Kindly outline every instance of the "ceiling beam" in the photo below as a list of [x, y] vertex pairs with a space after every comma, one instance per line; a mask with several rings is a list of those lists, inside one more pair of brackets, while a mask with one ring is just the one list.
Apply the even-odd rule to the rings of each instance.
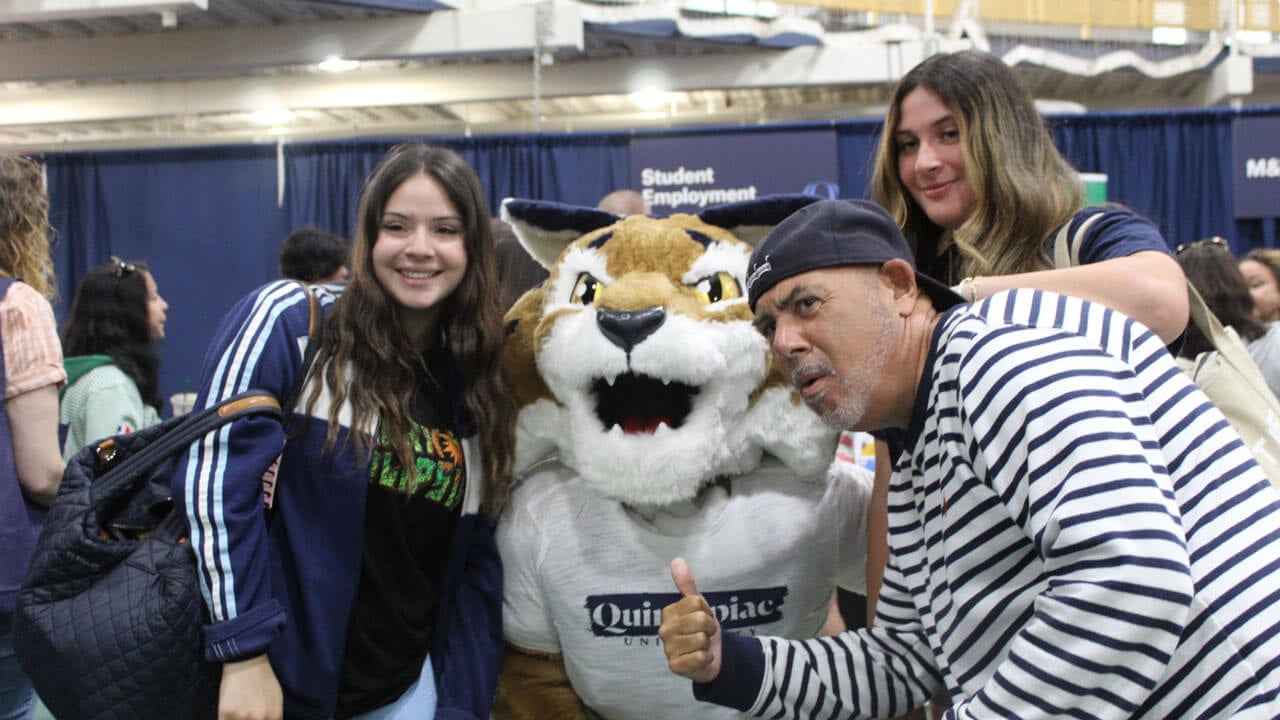
[[1228, 55], [1212, 69], [1201, 85], [1201, 105], [1212, 106], [1231, 101], [1250, 95], [1254, 90], [1253, 58], [1241, 55]]
[[454, 6], [432, 0], [322, 0], [334, 4], [349, 5], [377, 9], [393, 10], [409, 12], [429, 12], [444, 9], [450, 9]]
[[[456, 64], [370, 70], [334, 75], [311, 73], [144, 83], [13, 87], [0, 94], [0, 126], [110, 121], [154, 117], [176, 117], [253, 111], [268, 108], [313, 109], [371, 106], [434, 105], [529, 99], [534, 92], [531, 63]], [[611, 59], [592, 61], [559, 62], [541, 69], [542, 98], [629, 93], [647, 85], [674, 92], [724, 88], [744, 89], [797, 86], [890, 84], [926, 56], [924, 43], [904, 42], [854, 46], [809, 46], [783, 50], [758, 49], [727, 55]]]
[[0, 0], [0, 24], [58, 21], [135, 14], [157, 13], [194, 9], [207, 12], [208, 0]]
[[27, 128], [11, 138], [0, 125], [0, 147], [9, 147], [25, 151], [48, 151], [162, 148], [233, 143], [287, 143], [367, 137], [434, 137], [479, 134], [556, 133], [583, 130], [608, 131], [712, 125], [738, 125], [811, 119], [813, 112], [825, 113], [834, 118], [883, 117], [883, 107], [854, 107], [832, 104], [822, 104], [763, 112], [737, 107], [720, 106], [671, 112], [659, 111], [637, 113], [633, 110], [603, 111], [563, 117], [548, 117], [540, 125], [527, 115], [507, 117], [484, 105], [455, 108], [456, 117], [443, 116], [399, 121], [391, 119], [360, 125], [343, 125], [291, 127], [285, 136], [274, 134], [267, 128], [233, 128], [227, 129], [189, 128], [173, 122], [158, 122], [151, 129], [125, 128], [106, 125], [77, 128], [49, 126], [44, 134]]
[[[250, 26], [0, 43], [0, 82], [48, 82], [68, 79], [83, 82], [202, 77], [237, 74], [263, 68], [313, 65], [331, 56], [363, 61], [444, 58], [482, 58], [486, 56], [532, 53], [535, 42], [535, 7], [526, 5], [381, 18], [290, 24], [279, 26]], [[581, 12], [573, 6], [556, 6], [543, 46], [546, 51], [569, 49], [581, 51], [585, 43]]]

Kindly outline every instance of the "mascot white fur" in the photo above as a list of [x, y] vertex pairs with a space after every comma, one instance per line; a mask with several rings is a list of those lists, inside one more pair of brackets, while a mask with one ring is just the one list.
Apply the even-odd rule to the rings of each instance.
[[551, 272], [543, 285], [525, 294], [507, 315], [511, 330], [502, 361], [520, 399], [516, 467], [524, 473], [498, 526], [498, 544], [505, 564], [504, 621], [508, 648], [494, 717], [517, 719], [609, 718], [638, 720], [736, 717], [735, 712], [694, 701], [689, 684], [668, 671], [658, 635], [661, 608], [678, 598], [667, 567], [671, 558], [684, 556], [726, 631], [794, 637], [815, 636], [823, 627], [836, 585], [861, 592], [865, 583], [866, 509], [871, 483], [869, 473], [845, 463], [832, 465], [836, 439], [773, 369], [765, 341], [753, 328], [743, 288], [751, 244], [811, 197], [781, 196], [711, 208], [695, 216], [621, 218], [598, 210], [535, 201], [507, 200], [502, 213], [528, 251]]

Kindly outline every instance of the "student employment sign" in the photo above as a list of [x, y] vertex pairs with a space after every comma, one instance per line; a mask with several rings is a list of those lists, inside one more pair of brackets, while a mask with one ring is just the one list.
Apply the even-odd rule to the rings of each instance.
[[777, 194], [796, 194], [806, 192], [824, 197], [837, 197], [835, 131], [818, 130], [759, 134], [640, 138], [631, 142], [631, 186], [642, 193], [653, 215], [662, 217], [678, 212], [695, 214], [706, 207]]

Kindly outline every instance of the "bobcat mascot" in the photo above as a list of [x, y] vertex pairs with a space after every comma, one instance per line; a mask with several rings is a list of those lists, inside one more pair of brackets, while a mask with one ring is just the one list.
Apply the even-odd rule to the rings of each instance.
[[507, 200], [502, 213], [528, 251], [551, 272], [545, 283], [523, 295], [508, 313], [510, 333], [502, 362], [520, 398], [516, 467], [523, 475], [500, 522], [497, 537], [504, 564], [504, 624], [508, 647], [494, 717], [521, 720], [596, 718], [649, 720], [736, 717], [737, 712], [695, 702], [689, 682], [669, 672], [657, 633], [663, 607], [679, 598], [668, 570], [671, 558], [684, 557], [726, 631], [798, 637], [820, 633], [836, 585], [863, 592], [870, 474], [849, 464], [831, 465], [837, 436], [794, 396], [788, 380], [772, 370], [767, 344], [754, 329], [743, 289], [752, 242], [812, 197], [772, 197], [658, 219], [532, 201]]

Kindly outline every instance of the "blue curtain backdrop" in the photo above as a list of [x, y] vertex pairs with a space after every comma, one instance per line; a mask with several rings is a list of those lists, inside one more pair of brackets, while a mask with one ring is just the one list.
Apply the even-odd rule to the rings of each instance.
[[59, 318], [64, 317], [73, 296], [75, 284], [87, 269], [111, 256], [147, 261], [161, 293], [169, 303], [166, 338], [162, 345], [161, 389], [165, 396], [197, 384], [201, 357], [217, 322], [234, 299], [270, 277], [276, 266], [276, 247], [288, 227], [284, 212], [277, 207], [274, 146], [135, 152], [59, 154], [47, 156], [52, 222], [59, 236], [55, 260], [60, 293]]
[[[361, 183], [396, 139], [284, 144], [282, 203], [276, 145], [264, 145], [115, 152], [47, 153], [52, 222], [59, 236], [54, 255], [62, 299], [55, 307], [63, 318], [77, 281], [88, 268], [114, 255], [148, 261], [170, 306], [160, 385], [166, 396], [196, 384], [204, 351], [218, 320], [236, 299], [277, 275], [277, 245], [291, 228], [311, 223], [351, 237]], [[1056, 142], [1080, 171], [1107, 173], [1109, 200], [1125, 204], [1155, 221], [1172, 246], [1211, 235], [1227, 236], [1237, 254], [1255, 246], [1276, 246], [1274, 219], [1236, 221], [1232, 214], [1231, 127], [1236, 111], [1216, 110], [1091, 114], [1049, 118]], [[505, 197], [537, 198], [588, 206], [629, 181], [629, 141], [638, 135], [715, 133], [742, 137], [745, 154], [767, 137], [770, 127], [746, 126], [657, 131], [428, 139], [456, 150], [473, 165], [483, 184], [493, 215]], [[880, 130], [879, 120], [781, 126], [777, 129], [835, 127], [839, 191], [842, 197], [865, 197]], [[1253, 114], [1280, 114], [1280, 107], [1244, 111]]]
[[1108, 199], [1128, 206], [1157, 222], [1171, 246], [1218, 234], [1232, 240], [1233, 249], [1239, 254], [1261, 243], [1259, 220], [1237, 222], [1233, 217], [1231, 125], [1235, 112], [1220, 110], [1147, 113], [1111, 113], [1051, 118], [1056, 142], [1063, 153], [1081, 172], [1102, 172], [1108, 175]]
[[[592, 205], [608, 190], [626, 186], [628, 136], [624, 135], [588, 134], [562, 137], [518, 136], [430, 140], [458, 151], [477, 172], [490, 204], [491, 215], [497, 215], [500, 202], [507, 197], [554, 199], [570, 203]], [[289, 228], [312, 223], [354, 239], [357, 204], [361, 186], [383, 154], [397, 143], [391, 140], [285, 145], [287, 174], [285, 207]]]

